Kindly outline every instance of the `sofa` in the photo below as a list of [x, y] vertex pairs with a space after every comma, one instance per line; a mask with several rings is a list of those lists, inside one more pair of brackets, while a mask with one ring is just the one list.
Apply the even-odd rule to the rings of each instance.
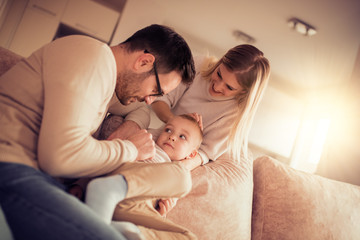
[[[179, 200], [176, 206], [167, 216], [170, 220], [186, 227], [193, 232], [202, 240], [239, 240], [252, 239], [256, 240], [273, 239], [360, 239], [360, 187], [292, 169], [288, 165], [268, 156], [263, 156], [256, 159], [243, 159], [239, 164], [227, 159], [221, 159], [197, 168], [192, 171], [193, 186], [191, 192], [185, 197]], [[0, 48], [0, 76], [22, 58], [21, 57], [3, 48]], [[0, 211], [0, 239], [11, 239], [11, 234], [2, 213]]]

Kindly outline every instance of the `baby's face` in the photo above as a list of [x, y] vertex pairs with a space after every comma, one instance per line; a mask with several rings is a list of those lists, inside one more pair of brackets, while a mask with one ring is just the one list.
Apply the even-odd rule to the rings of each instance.
[[159, 146], [161, 148], [165, 151], [172, 161], [181, 160], [190, 155], [194, 150], [196, 151], [199, 145], [200, 138], [199, 134], [199, 130], [195, 123], [181, 117], [175, 117], [167, 123], [162, 133], [158, 138], [156, 142]]

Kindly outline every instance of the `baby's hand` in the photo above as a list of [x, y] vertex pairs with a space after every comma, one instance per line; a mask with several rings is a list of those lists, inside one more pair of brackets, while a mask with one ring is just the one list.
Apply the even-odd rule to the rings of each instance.
[[157, 209], [161, 216], [165, 217], [168, 212], [175, 207], [175, 206], [177, 202], [178, 198], [171, 198], [167, 199], [160, 199], [158, 203], [158, 209]]

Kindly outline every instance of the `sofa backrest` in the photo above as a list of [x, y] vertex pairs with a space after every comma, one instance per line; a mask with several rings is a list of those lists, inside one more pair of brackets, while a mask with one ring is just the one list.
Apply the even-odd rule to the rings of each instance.
[[329, 239], [333, 240], [354, 239], [359, 239], [360, 235], [360, 187], [346, 183], [333, 180], [294, 169], [287, 165], [275, 159], [265, 156], [255, 159], [253, 167], [254, 171], [254, 196], [252, 218], [252, 240], [285, 239], [298, 240], [296, 239], [318, 240]]

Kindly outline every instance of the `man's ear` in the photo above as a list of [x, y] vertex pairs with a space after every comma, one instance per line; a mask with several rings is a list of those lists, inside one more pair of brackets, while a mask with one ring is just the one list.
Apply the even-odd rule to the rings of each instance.
[[134, 65], [135, 70], [141, 71], [142, 72], [146, 72], [150, 71], [153, 67], [154, 61], [155, 61], [155, 57], [150, 53], [141, 53], [137, 58]]

